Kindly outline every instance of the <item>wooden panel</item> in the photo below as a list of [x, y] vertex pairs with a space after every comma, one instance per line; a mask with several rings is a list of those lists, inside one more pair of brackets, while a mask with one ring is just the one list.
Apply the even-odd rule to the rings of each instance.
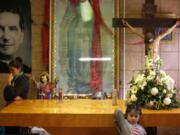
[[[113, 117], [112, 113], [113, 114], [115, 107], [111, 105], [111, 101], [109, 100], [103, 100], [103, 102], [99, 100], [66, 100], [62, 102], [61, 102], [54, 100], [28, 100], [24, 101], [21, 101], [15, 102], [2, 110], [1, 110], [0, 114], [0, 118], [1, 120], [0, 124], [5, 125], [23, 125], [27, 126], [29, 125], [46, 126], [55, 127], [53, 126], [64, 127], [112, 127], [114, 126]], [[119, 102], [119, 104], [123, 104], [123, 102]], [[47, 120], [47, 116], [48, 118], [48, 123]], [[120, 105], [123, 106], [125, 105]]]
[[[150, 26], [150, 25], [154, 27], [170, 27], [175, 24], [175, 22], [179, 19], [177, 18], [147, 18], [149, 19], [141, 18], [125, 18], [123, 19], [127, 20], [127, 22], [133, 26], [138, 27], [144, 27], [142, 26], [146, 27]], [[124, 25], [122, 23], [122, 19], [124, 18], [113, 18], [113, 27], [124, 27]], [[152, 23], [149, 23], [150, 22]]]
[[[112, 106], [112, 100], [97, 100], [79, 99], [76, 100], [65, 100], [62, 102], [55, 100], [31, 100], [17, 101], [8, 106], [4, 108], [0, 111], [0, 126], [38, 126], [43, 127], [53, 135], [57, 135], [61, 134], [66, 135], [98, 135], [102, 134], [107, 135], [118, 135], [115, 127], [114, 120], [114, 110], [118, 108], [125, 112], [125, 106], [124, 101], [118, 100], [118, 106]], [[144, 126], [154, 126], [175, 127], [180, 127], [180, 109], [166, 110], [151, 110], [143, 109], [143, 112], [140, 123]], [[159, 132], [160, 134], [163, 130]]]
[[[0, 125], [11, 125], [28, 126], [37, 125], [35, 126], [52, 127], [114, 127], [114, 110], [119, 107], [124, 113], [125, 107], [124, 101], [118, 100], [118, 106], [112, 106], [112, 100], [98, 100], [78, 99], [76, 100], [65, 100], [62, 102], [55, 100], [27, 100], [15, 102], [12, 104], [6, 107], [0, 111]], [[144, 126], [180, 126], [180, 109], [166, 110], [151, 110], [143, 109], [143, 112], [140, 123]]]
[[32, 0], [32, 5], [31, 3], [32, 10], [32, 14], [35, 15], [43, 15], [44, 13], [44, 0]]

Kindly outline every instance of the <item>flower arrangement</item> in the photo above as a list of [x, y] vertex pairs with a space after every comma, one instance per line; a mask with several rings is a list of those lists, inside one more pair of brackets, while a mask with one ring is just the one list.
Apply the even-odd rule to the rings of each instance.
[[161, 71], [160, 67], [162, 63], [162, 60], [159, 58], [155, 60], [148, 56], [145, 56], [145, 69], [141, 71], [135, 76], [132, 79], [129, 84], [130, 84], [130, 88], [127, 93], [127, 98], [126, 102], [127, 104], [136, 103], [146, 108], [157, 109], [157, 110], [162, 109], [169, 109], [179, 107], [179, 104], [177, 100], [176, 101], [176, 96], [177, 90], [174, 85], [175, 85], [175, 83], [173, 79], [162, 70]]

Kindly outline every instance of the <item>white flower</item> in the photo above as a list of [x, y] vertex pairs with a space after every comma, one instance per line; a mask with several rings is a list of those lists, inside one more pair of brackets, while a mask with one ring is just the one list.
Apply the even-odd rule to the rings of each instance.
[[167, 94], [167, 98], [168, 97], [172, 98], [173, 96], [173, 94]]
[[147, 80], [150, 81], [148, 80], [153, 80], [155, 76], [147, 76]]
[[151, 80], [155, 78], [156, 72], [154, 70], [150, 70], [148, 77], [147, 75], [147, 80]]
[[156, 95], [158, 94], [158, 89], [155, 87], [151, 89], [151, 94], [155, 96]]
[[164, 70], [160, 70], [160, 74], [163, 78], [164, 76], [165, 78], [166, 74]]
[[163, 101], [163, 102], [165, 105], [169, 105], [171, 103], [171, 99], [168, 97], [166, 97]]
[[161, 64], [161, 60], [159, 56], [159, 54], [156, 59], [153, 61], [159, 64]]
[[175, 83], [173, 79], [169, 76], [166, 76], [165, 84], [167, 85], [167, 89], [170, 90], [174, 88], [174, 83]]
[[167, 92], [165, 88], [163, 91], [164, 94]]
[[147, 84], [147, 83], [144, 79], [139, 85], [140, 89], [143, 90], [144, 88]]
[[135, 78], [135, 83], [142, 82], [145, 78], [144, 79], [144, 74], [138, 74]]
[[131, 95], [131, 101], [136, 101], [137, 99], [136, 95], [132, 94], [134, 95]]
[[150, 74], [151, 76], [155, 76], [156, 74], [157, 73], [153, 70], [150, 70]]
[[138, 90], [137, 86], [132, 86], [130, 89], [130, 91], [134, 94], [136, 94]]
[[171, 93], [175, 93], [175, 89], [171, 89], [170, 93], [171, 91]]

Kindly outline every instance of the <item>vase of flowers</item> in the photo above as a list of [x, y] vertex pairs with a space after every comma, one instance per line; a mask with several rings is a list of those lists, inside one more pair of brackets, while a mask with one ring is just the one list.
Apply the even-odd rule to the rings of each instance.
[[127, 93], [127, 97], [126, 102], [127, 104], [136, 103], [146, 108], [155, 109], [159, 110], [160, 109], [168, 109], [175, 108], [179, 107], [179, 104], [176, 98], [177, 89], [175, 87], [175, 83], [173, 79], [162, 70], [161, 71], [160, 67], [163, 61], [159, 58], [155, 60], [148, 56], [145, 56], [145, 66], [144, 70], [141, 71], [136, 74], [129, 83], [130, 87]]

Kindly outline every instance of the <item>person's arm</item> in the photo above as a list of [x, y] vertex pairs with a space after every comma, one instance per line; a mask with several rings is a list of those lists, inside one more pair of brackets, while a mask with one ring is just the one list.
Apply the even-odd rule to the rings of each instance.
[[180, 21], [177, 21], [175, 24], [164, 33], [160, 34], [159, 37], [160, 41], [162, 39], [173, 31], [180, 23]]
[[122, 20], [123, 25], [128, 27], [132, 32], [144, 39], [144, 34], [140, 32], [129, 24], [126, 20]]
[[10, 72], [7, 78], [7, 85], [11, 85], [13, 78], [12, 72], [11, 74]]
[[7, 76], [7, 85], [5, 86], [3, 95], [5, 100], [6, 100], [7, 103], [9, 103], [14, 100], [15, 96], [15, 95], [13, 88], [13, 84], [12, 83], [13, 77], [11, 73]]
[[117, 127], [117, 129], [119, 133], [119, 134], [124, 135], [133, 135], [127, 121], [125, 119], [123, 114], [121, 110], [117, 109], [119, 110], [115, 110], [114, 114], [115, 116], [115, 123]]

